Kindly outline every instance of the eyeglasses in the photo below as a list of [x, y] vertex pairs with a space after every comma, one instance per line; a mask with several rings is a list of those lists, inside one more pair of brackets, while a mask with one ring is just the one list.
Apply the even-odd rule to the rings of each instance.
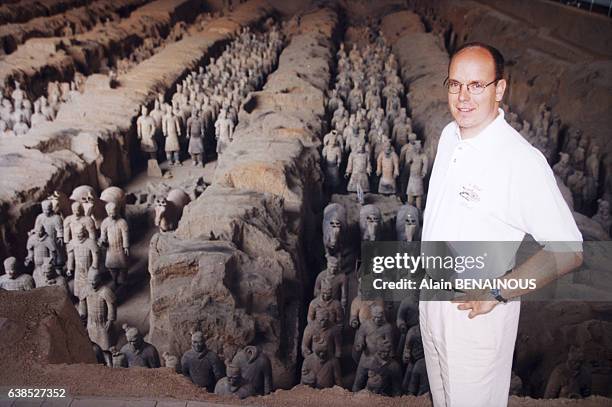
[[[486, 88], [491, 85], [499, 81], [499, 79], [496, 79], [486, 84], [485, 83], [476, 81], [466, 84], [467, 89], [469, 93], [473, 95], [477, 95], [483, 93]], [[463, 83], [445, 78], [444, 85], [450, 94], [457, 94], [461, 92], [461, 89], [464, 84]]]

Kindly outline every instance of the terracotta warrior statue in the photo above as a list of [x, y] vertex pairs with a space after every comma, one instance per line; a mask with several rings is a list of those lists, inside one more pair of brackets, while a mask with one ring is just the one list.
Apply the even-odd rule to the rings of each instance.
[[181, 165], [179, 156], [180, 148], [179, 138], [182, 136], [180, 119], [177, 116], [173, 114], [172, 108], [168, 105], [166, 105], [166, 112], [162, 120], [162, 133], [166, 140], [165, 143], [165, 152], [170, 165]]
[[82, 225], [86, 229], [88, 237], [95, 239], [96, 237], [96, 229], [94, 220], [89, 216], [85, 216], [85, 211], [81, 202], [75, 201], [71, 206], [72, 214], [64, 219], [63, 225], [64, 231], [64, 242], [66, 245], [76, 236], [78, 228]]
[[384, 309], [384, 302], [380, 297], [373, 300], [365, 300], [362, 298], [361, 277], [358, 277], [358, 291], [356, 296], [351, 303], [349, 320], [349, 324], [353, 329], [357, 329], [362, 324], [372, 319], [372, 313], [371, 311], [372, 307], [376, 305]]
[[333, 299], [333, 294], [331, 281], [327, 279], [324, 279], [321, 284], [319, 296], [315, 297], [311, 302], [308, 309], [307, 319], [309, 323], [313, 322], [316, 318], [317, 312], [322, 309], [328, 310], [332, 323], [342, 326], [344, 319], [344, 311], [339, 300]]
[[383, 150], [379, 155], [377, 161], [377, 170], [376, 174], [380, 177], [378, 188], [378, 193], [383, 194], [395, 194], [396, 190], [396, 179], [399, 175], [399, 159], [390, 142], [386, 141], [384, 144]]
[[558, 176], [565, 184], [569, 176], [573, 170], [570, 163], [570, 155], [561, 151], [559, 154], [560, 160], [553, 166], [553, 170], [554, 174]]
[[369, 176], [372, 170], [369, 155], [365, 147], [365, 140], [361, 139], [356, 143], [356, 149], [350, 153], [348, 160], [345, 177], [349, 179], [347, 190], [349, 192], [357, 192], [360, 188], [364, 193], [370, 191], [369, 180]]
[[88, 272], [88, 278], [89, 286], [85, 295], [85, 300], [80, 302], [79, 307], [79, 313], [82, 319], [87, 320], [87, 329], [90, 340], [100, 346], [101, 350], [108, 350], [111, 345], [110, 333], [113, 323], [116, 319], [116, 298], [114, 292], [109, 288], [102, 284], [102, 274], [98, 269], [90, 268]]
[[253, 387], [254, 394], [261, 395], [267, 395], [273, 390], [272, 373], [271, 363], [269, 358], [255, 346], [250, 345], [238, 352], [233, 358], [232, 363], [240, 367], [242, 378]]
[[225, 369], [223, 364], [215, 353], [207, 349], [203, 333], [199, 331], [191, 333], [191, 342], [192, 348], [184, 353], [181, 359], [181, 368], [182, 374], [189, 378], [195, 385], [204, 388], [209, 392], [213, 391], [216, 383], [225, 375]]
[[217, 143], [217, 153], [218, 155], [222, 154], [225, 148], [232, 142], [233, 138], [233, 123], [230, 118], [227, 117], [227, 110], [223, 108], [220, 113], [215, 123], [215, 132]]
[[[402, 374], [400, 364], [392, 358], [393, 352], [393, 345], [389, 340], [377, 336], [375, 340], [376, 344], [375, 349], [377, 350], [367, 357], [363, 357], [358, 366], [352, 391], [357, 392], [363, 389], [368, 385], [368, 389], [376, 393], [391, 396], [399, 396], [401, 393], [401, 380]], [[371, 376], [377, 383], [368, 383]], [[375, 375], [369, 374], [371, 372], [377, 373]]]
[[34, 288], [34, 281], [31, 275], [20, 273], [17, 268], [17, 261], [15, 257], [10, 257], [5, 259], [3, 264], [4, 266], [5, 274], [0, 275], [0, 289], [11, 291], [26, 291]]
[[54, 211], [52, 203], [50, 200], [44, 200], [41, 204], [43, 212], [37, 216], [35, 223], [35, 229], [40, 225], [44, 226], [47, 236], [57, 244], [57, 255], [55, 259], [55, 265], [58, 269], [62, 269], [65, 263], [64, 246], [64, 241], [63, 237], [64, 233], [63, 226], [63, 222], [61, 216]]
[[394, 337], [393, 326], [385, 319], [384, 308], [377, 305], [374, 305], [371, 310], [372, 314], [372, 319], [363, 323], [356, 332], [354, 343], [354, 350], [356, 358], [360, 364], [364, 356], [370, 356], [374, 354], [376, 350], [377, 338], [382, 337], [389, 341], [391, 344], [395, 344]]
[[410, 175], [406, 192], [408, 199], [408, 204], [416, 206], [420, 211], [422, 208], [422, 197], [424, 193], [423, 180], [428, 171], [428, 164], [429, 162], [426, 154], [422, 152], [422, 149], [420, 140], [416, 140], [414, 146], [414, 153], [411, 155], [406, 157], [406, 164], [410, 169]]
[[608, 201], [603, 199], [598, 199], [598, 209], [596, 214], [591, 219], [595, 221], [600, 224], [605, 231], [609, 234], [612, 224], [612, 217], [610, 214], [610, 205]]
[[325, 145], [322, 152], [322, 156], [325, 161], [325, 182], [330, 192], [334, 192], [341, 184], [340, 167], [342, 160], [342, 148], [336, 130], [332, 130], [331, 136], [328, 141], [328, 144]]
[[101, 246], [107, 246], [105, 265], [110, 272], [116, 286], [123, 284], [127, 278], [127, 272], [129, 252], [129, 230], [127, 222], [119, 216], [119, 211], [115, 203], [109, 202], [105, 207], [108, 217], [102, 222], [100, 230], [100, 238], [99, 242]]
[[186, 129], [186, 133], [189, 140], [188, 152], [191, 156], [193, 162], [193, 166], [204, 166], [204, 146], [205, 126], [200, 114], [200, 110], [194, 107], [191, 117], [187, 120]]
[[36, 283], [36, 288], [42, 287], [53, 286], [57, 286], [63, 288], [69, 294], [69, 289], [68, 284], [66, 280], [63, 276], [57, 274], [53, 263], [51, 258], [45, 258], [41, 267], [43, 275], [42, 281], [40, 283]]
[[313, 352], [304, 359], [301, 371], [301, 384], [320, 389], [325, 388], [330, 388], [334, 386], [342, 386], [342, 377], [340, 364], [338, 359], [332, 356], [326, 343], [317, 341], [313, 341]]
[[402, 357], [407, 366], [404, 375], [402, 386], [404, 393], [418, 396], [429, 392], [429, 385], [424, 356], [424, 351], [419, 326], [415, 324], [415, 334], [406, 339], [405, 346], [403, 350]]
[[137, 136], [140, 141], [140, 146], [142, 151], [147, 154], [149, 159], [157, 160], [157, 153], [158, 147], [155, 138], [157, 126], [154, 118], [148, 114], [148, 110], [146, 106], [141, 106], [141, 115], [137, 120]]
[[327, 265], [326, 269], [320, 272], [316, 278], [314, 290], [314, 296], [316, 297], [320, 295], [322, 284], [325, 279], [331, 286], [332, 294], [333, 298], [340, 301], [343, 309], [346, 309], [348, 302], [348, 280], [346, 274], [342, 272], [339, 262], [339, 259], [335, 256], [328, 254], [326, 255]]
[[214, 393], [218, 395], [232, 395], [237, 396], [241, 399], [255, 395], [256, 393], [252, 385], [244, 380], [240, 366], [233, 363], [227, 364], [227, 376], [219, 380], [215, 386]]
[[137, 328], [128, 326], [126, 323], [123, 327], [126, 337], [128, 343], [121, 348], [120, 353], [124, 355], [124, 363], [123, 367], [134, 367], [157, 368], [161, 367], [158, 351], [153, 345], [145, 341]]
[[582, 398], [590, 396], [592, 383], [591, 373], [584, 362], [584, 353], [579, 347], [572, 347], [568, 353], [566, 362], [558, 365], [552, 372], [549, 378], [543, 398]]
[[326, 345], [331, 355], [336, 358], [340, 358], [342, 341], [340, 327], [334, 324], [330, 318], [330, 313], [325, 309], [320, 309], [316, 316], [316, 319], [308, 324], [304, 330], [301, 348], [303, 358], [313, 353], [314, 342], [320, 342]]
[[36, 284], [38, 286], [43, 283], [44, 278], [42, 265], [43, 266], [45, 259], [50, 259], [54, 268], [57, 257], [57, 244], [48, 235], [45, 230], [44, 225], [40, 224], [30, 233], [27, 243], [27, 247], [28, 255], [25, 260], [24, 264], [26, 267], [33, 263], [34, 266], [33, 277]]
[[88, 236], [84, 226], [80, 225], [77, 230], [76, 235], [67, 246], [68, 256], [67, 277], [74, 275], [74, 294], [80, 301], [84, 301], [87, 290], [88, 281], [87, 276], [90, 268], [97, 268], [99, 263], [98, 250], [95, 240]]

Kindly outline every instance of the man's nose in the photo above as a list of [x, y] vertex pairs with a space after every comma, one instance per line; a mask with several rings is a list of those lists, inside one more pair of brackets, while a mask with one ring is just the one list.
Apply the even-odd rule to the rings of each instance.
[[466, 101], [470, 99], [470, 95], [467, 88], [467, 85], [463, 84], [461, 84], [460, 87], [460, 91], [458, 95], [459, 101]]

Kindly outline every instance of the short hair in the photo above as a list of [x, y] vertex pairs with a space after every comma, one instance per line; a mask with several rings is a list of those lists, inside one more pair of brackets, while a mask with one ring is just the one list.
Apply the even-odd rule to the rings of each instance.
[[469, 48], [480, 48], [484, 49], [489, 52], [492, 58], [494, 63], [495, 75], [495, 80], [499, 80], [503, 78], [504, 72], [504, 67], [505, 63], [504, 58], [501, 52], [496, 48], [490, 45], [480, 42], [468, 42], [459, 47], [453, 54], [449, 62], [449, 69], [452, 61], [455, 56], [462, 51]]

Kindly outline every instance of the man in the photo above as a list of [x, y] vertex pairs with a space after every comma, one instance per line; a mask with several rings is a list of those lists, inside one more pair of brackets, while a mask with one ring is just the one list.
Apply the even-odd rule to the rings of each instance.
[[[424, 215], [423, 241], [510, 241], [519, 244], [528, 232], [539, 242], [581, 242], [582, 238], [570, 211], [560, 193], [551, 170], [542, 154], [526, 142], [504, 119], [504, 112], [498, 108], [507, 86], [503, 76], [503, 57], [495, 48], [479, 43], [470, 43], [461, 47], [451, 58], [447, 82], [449, 108], [455, 120], [444, 128], [440, 139], [429, 185], [429, 194]], [[463, 298], [459, 301], [420, 301], [420, 322], [428, 374], [434, 406], [498, 407], [507, 405], [511, 374], [512, 357], [519, 319], [520, 301], [506, 301], [524, 294], [529, 290], [502, 290], [481, 291], [478, 297]], [[581, 245], [569, 252], [553, 252], [549, 244], [517, 268], [513, 263], [496, 277], [502, 279], [518, 279], [535, 278], [538, 288], [579, 266], [582, 260]]]

